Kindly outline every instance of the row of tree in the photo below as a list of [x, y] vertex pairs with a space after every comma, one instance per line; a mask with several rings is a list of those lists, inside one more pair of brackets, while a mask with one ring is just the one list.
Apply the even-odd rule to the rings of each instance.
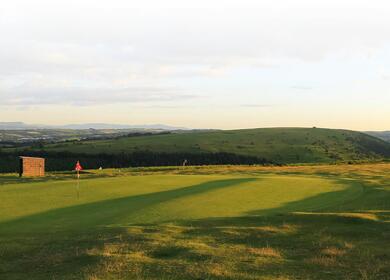
[[158, 153], [143, 151], [130, 153], [110, 154], [89, 154], [61, 152], [31, 151], [27, 151], [22, 153], [0, 153], [0, 172], [5, 173], [18, 171], [19, 165], [18, 156], [27, 156], [44, 157], [46, 160], [46, 171], [59, 171], [72, 170], [76, 161], [79, 160], [85, 169], [95, 169], [101, 167], [108, 168], [145, 167], [150, 166], [178, 166], [182, 165], [184, 161], [187, 161], [187, 165], [212, 165], [235, 164], [260, 164], [264, 165], [273, 163], [263, 158], [252, 156], [248, 156], [229, 153]]

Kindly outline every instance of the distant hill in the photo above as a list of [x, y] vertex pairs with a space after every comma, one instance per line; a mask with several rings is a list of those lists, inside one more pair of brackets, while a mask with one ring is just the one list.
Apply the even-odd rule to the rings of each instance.
[[116, 139], [102, 140], [94, 140], [74, 142], [52, 144], [37, 148], [30, 148], [29, 151], [43, 151], [50, 154], [59, 152], [83, 155], [96, 155], [100, 154], [113, 155], [122, 155], [136, 153], [163, 154], [181, 154], [185, 155], [200, 154], [226, 153], [243, 156], [263, 158], [268, 161], [282, 164], [301, 163], [324, 163], [344, 161], [376, 160], [390, 157], [390, 144], [378, 138], [359, 132], [344, 130], [313, 128], [262, 128], [258, 129], [234, 130], [226, 131], [186, 132], [134, 137], [121, 137]]
[[369, 132], [364, 132], [366, 133], [373, 136], [377, 137], [384, 140], [388, 142], [390, 142], [390, 131], [367, 131]]
[[33, 143], [38, 143], [43, 144], [67, 141], [94, 139], [107, 139], [128, 136], [135, 136], [165, 133], [170, 133], [170, 131], [158, 129], [135, 129], [95, 129], [89, 128], [91, 129], [17, 129], [10, 129], [0, 130], [0, 147], [25, 146], [31, 145]]
[[125, 125], [117, 124], [97, 123], [88, 123], [84, 124], [71, 124], [58, 127], [58, 128], [71, 129], [142, 129], [163, 130], [188, 130], [188, 128], [182, 127], [178, 127], [161, 124], [141, 125]]
[[92, 129], [141, 129], [164, 130], [186, 130], [189, 128], [182, 127], [178, 127], [161, 124], [139, 125], [114, 124], [100, 123], [71, 124], [63, 125], [50, 125], [32, 124], [28, 124], [21, 122], [0, 122], [0, 130], [14, 130], [37, 129], [73, 129], [77, 130]]
[[32, 129], [37, 128], [37, 127], [33, 125], [29, 125], [22, 122], [0, 122], [0, 130], [13, 130], [28, 129]]

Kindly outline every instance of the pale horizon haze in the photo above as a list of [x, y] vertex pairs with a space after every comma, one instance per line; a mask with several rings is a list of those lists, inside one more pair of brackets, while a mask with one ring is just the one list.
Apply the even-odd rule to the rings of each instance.
[[316, 0], [217, 1], [210, 0], [184, 1], [172, 0], [162, 1], [36, 0], [2, 0], [0, 6], [0, 122], [20, 121], [30, 123], [56, 125], [73, 123], [162, 124], [195, 128], [214, 128], [229, 129], [263, 127], [322, 127], [361, 130], [390, 130], [390, 2], [378, 0]]

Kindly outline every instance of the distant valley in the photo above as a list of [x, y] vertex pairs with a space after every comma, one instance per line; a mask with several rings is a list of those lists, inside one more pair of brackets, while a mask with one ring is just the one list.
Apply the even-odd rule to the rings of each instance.
[[162, 124], [142, 125], [124, 125], [100, 123], [72, 124], [59, 126], [57, 126], [26, 124], [22, 122], [0, 122], [0, 147], [8, 146], [32, 143], [35, 142], [46, 143], [77, 140], [106, 139], [125, 136], [133, 136], [165, 133], [171, 131], [185, 131], [189, 129], [188, 128], [171, 126]]
[[56, 125], [34, 124], [27, 124], [23, 122], [0, 122], [0, 130], [19, 130], [42, 129], [73, 129], [77, 130], [92, 129], [137, 129], [168, 130], [186, 130], [189, 128], [181, 127], [171, 126], [163, 124], [156, 124], [134, 125], [119, 124], [99, 123], [90, 123], [76, 124]]

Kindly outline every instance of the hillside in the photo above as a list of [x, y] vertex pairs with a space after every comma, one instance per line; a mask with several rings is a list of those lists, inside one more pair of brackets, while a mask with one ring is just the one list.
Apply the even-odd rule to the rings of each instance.
[[390, 131], [371, 131], [367, 132], [364, 132], [368, 134], [376, 137], [386, 141], [389, 142], [390, 142]]
[[[167, 155], [167, 162], [155, 161], [151, 163], [144, 161], [140, 164], [135, 163], [135, 165], [176, 165], [181, 163], [183, 158], [187, 158], [191, 155], [205, 155], [219, 153], [226, 153], [230, 155], [236, 155], [252, 158], [241, 163], [253, 163], [255, 158], [264, 159], [268, 162], [284, 164], [305, 163], [322, 163], [344, 161], [378, 160], [390, 157], [390, 144], [380, 139], [359, 132], [344, 130], [313, 128], [262, 128], [256, 129], [221, 131], [195, 132], [186, 132], [161, 135], [156, 135], [133, 137], [123, 137], [115, 139], [80, 141], [52, 144], [37, 148], [30, 148], [26, 150], [16, 150], [16, 153], [43, 153], [47, 156], [60, 153], [63, 158], [67, 154], [83, 156], [83, 160], [89, 157], [99, 158], [99, 154], [111, 155], [113, 159], [126, 155], [147, 153], [148, 157], [155, 154], [174, 155], [179, 155], [170, 162]], [[204, 160], [196, 158], [196, 164], [209, 164], [205, 156]], [[210, 163], [229, 163], [229, 161], [213, 161]], [[240, 159], [238, 159], [231, 163], [240, 163]]]

